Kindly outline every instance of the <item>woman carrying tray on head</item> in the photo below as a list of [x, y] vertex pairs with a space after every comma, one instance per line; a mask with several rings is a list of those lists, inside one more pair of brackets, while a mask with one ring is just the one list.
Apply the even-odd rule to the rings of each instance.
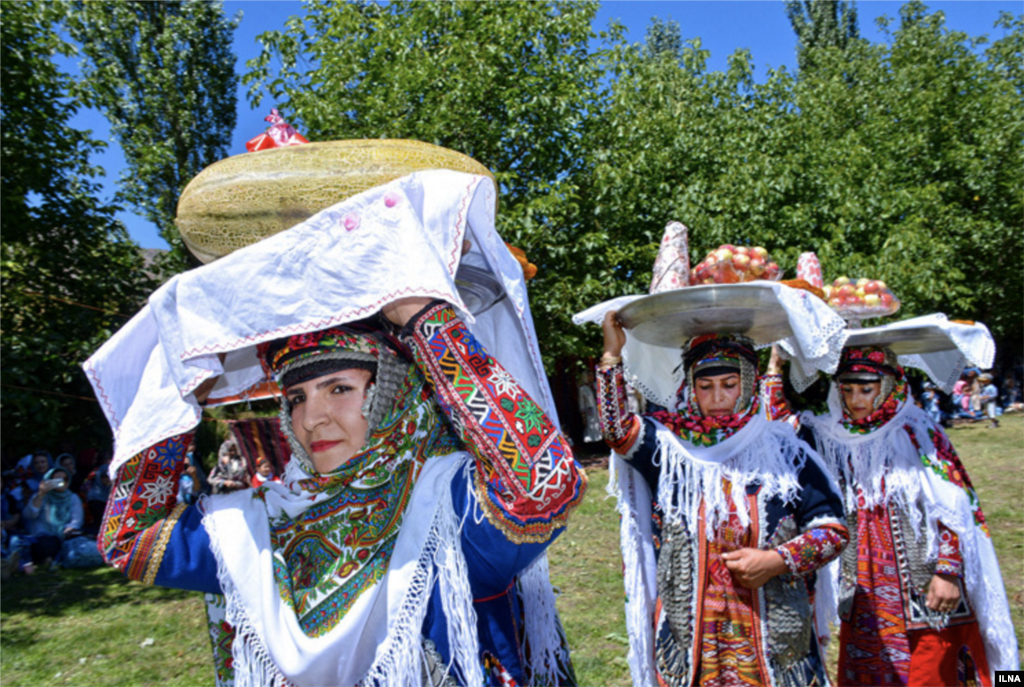
[[[817, 417], [807, 411], [798, 415], [802, 435], [821, 453], [844, 492], [852, 541], [843, 554], [839, 592], [840, 650], [837, 683], [843, 685], [940, 685], [991, 684], [995, 670], [1018, 670], [1017, 646], [998, 565], [978, 497], [965, 470], [943, 429], [914, 403], [904, 370], [894, 352], [885, 346], [885, 339], [896, 340], [899, 330], [919, 326], [950, 335], [950, 344], [973, 340], [991, 356], [991, 340], [983, 326], [950, 323], [942, 316], [930, 316], [873, 329], [878, 345], [849, 347], [844, 350], [829, 396], [829, 413]], [[907, 358], [928, 370], [940, 384], [957, 377], [964, 362], [958, 351], [915, 354]], [[781, 362], [774, 352], [765, 389], [778, 419], [791, 415], [782, 392]], [[959, 363], [943, 372], [941, 361], [959, 358]]]
[[[210, 617], [218, 684], [329, 685], [572, 684], [543, 552], [562, 529], [584, 492], [585, 480], [555, 422], [539, 405], [552, 406], [533, 336], [521, 270], [493, 231], [493, 187], [486, 177], [436, 171], [402, 178], [318, 214], [307, 222], [172, 280], [152, 297], [148, 306], [86, 365], [118, 437], [113, 486], [100, 540], [106, 559], [135, 580], [222, 595], [207, 597], [221, 615]], [[175, 503], [175, 484], [185, 467], [183, 454], [207, 393], [231, 396], [264, 379], [266, 370], [283, 389], [281, 424], [294, 452], [280, 482], [199, 500], [193, 507]], [[451, 304], [463, 305], [453, 277], [469, 236], [477, 257], [497, 273], [495, 300], [476, 313], [479, 338]]]
[[[687, 287], [685, 278], [663, 279], [656, 264], [655, 283], [681, 284], [651, 296], [623, 297], [578, 314], [576, 322], [601, 322], [605, 349], [597, 369], [598, 399], [604, 437], [614, 451], [611, 491], [618, 497], [630, 643], [629, 661], [634, 684], [640, 687], [710, 685], [807, 685], [827, 683], [819, 638], [827, 634], [827, 617], [816, 617], [817, 594], [831, 586], [818, 583], [817, 571], [839, 555], [848, 538], [839, 493], [821, 462], [788, 426], [767, 420], [756, 395], [758, 371], [754, 340], [738, 333], [701, 333], [700, 329], [717, 320], [716, 307], [736, 317], [750, 298], [765, 306], [757, 316], [777, 332], [781, 323], [814, 322], [805, 340], [807, 351], [829, 343], [827, 332], [843, 329], [834, 314], [786, 286], [764, 282]], [[669, 409], [639, 416], [626, 410], [626, 379], [655, 404]], [[685, 266], [685, 227], [669, 224], [658, 265], [665, 264], [666, 245]], [[660, 313], [644, 323], [621, 324], [635, 302], [633, 313]]]

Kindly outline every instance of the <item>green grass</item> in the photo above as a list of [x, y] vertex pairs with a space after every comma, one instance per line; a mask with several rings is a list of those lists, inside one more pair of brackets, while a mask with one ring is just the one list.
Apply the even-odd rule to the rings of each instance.
[[[4, 685], [213, 685], [213, 675], [201, 597], [197, 594], [153, 588], [126, 581], [113, 570], [42, 572], [30, 577], [16, 576], [0, 587], [0, 671]], [[589, 491], [566, 531], [549, 549], [553, 583], [562, 591], [558, 603], [574, 655], [574, 662], [581, 686], [629, 686], [621, 563], [618, 547], [618, 518], [612, 501], [604, 498], [608, 475], [604, 468], [589, 469]], [[1024, 437], [1024, 415], [1005, 417], [999, 429], [989, 430], [981, 423], [953, 428], [949, 432], [981, 498], [998, 555], [1013, 614], [1019, 644], [1024, 646]], [[150, 647], [139, 646], [147, 637], [155, 640]]]

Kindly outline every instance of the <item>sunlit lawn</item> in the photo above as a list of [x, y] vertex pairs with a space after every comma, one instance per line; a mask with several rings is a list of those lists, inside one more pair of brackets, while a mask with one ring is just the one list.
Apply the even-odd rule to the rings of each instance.
[[[197, 594], [152, 588], [128, 582], [112, 570], [43, 572], [31, 577], [15, 576], [0, 588], [0, 673], [4, 685], [214, 685], [201, 598]], [[618, 551], [617, 518], [613, 502], [604, 498], [607, 470], [590, 469], [590, 492], [568, 528], [550, 550], [552, 581], [561, 591], [559, 606], [574, 654], [574, 662], [581, 686], [629, 685], [620, 556]], [[1004, 417], [1001, 428], [989, 431], [982, 423], [950, 429], [950, 435], [978, 489], [1001, 564], [1003, 577], [1010, 598], [1019, 644], [1024, 626], [1024, 416]]]

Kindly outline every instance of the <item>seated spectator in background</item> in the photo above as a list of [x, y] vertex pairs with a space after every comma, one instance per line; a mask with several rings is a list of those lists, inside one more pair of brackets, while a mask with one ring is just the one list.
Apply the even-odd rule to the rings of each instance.
[[1013, 407], [1022, 402], [1021, 389], [1011, 373], [1005, 376], [1000, 397], [1000, 401], [1004, 410], [1018, 409]]
[[43, 564], [59, 555], [64, 539], [80, 535], [84, 520], [82, 505], [79, 497], [69, 490], [70, 481], [66, 471], [58, 467], [48, 471], [37, 492], [26, 505], [23, 512], [29, 531], [33, 538], [30, 549], [32, 562], [36, 564]]
[[70, 453], [61, 453], [56, 460], [56, 467], [64, 468], [68, 472], [70, 483], [70, 490], [77, 495], [80, 491], [85, 478], [87, 474], [81, 474], [78, 469], [77, 459]]
[[944, 424], [944, 415], [941, 409], [941, 398], [938, 389], [935, 384], [929, 381], [923, 384], [923, 390], [921, 396], [921, 405], [926, 414], [937, 424]]
[[985, 415], [990, 421], [989, 428], [996, 428], [999, 424], [997, 419], [998, 411], [997, 407], [998, 391], [993, 382], [993, 375], [985, 373], [978, 377], [978, 382], [980, 389], [976, 398], [980, 407], [984, 410]]
[[186, 468], [179, 482], [178, 501], [187, 505], [192, 505], [202, 493], [208, 493], [205, 475], [198, 460], [196, 459], [194, 442], [190, 442], [186, 450], [185, 460]]
[[257, 460], [256, 474], [253, 475], [250, 483], [253, 488], [257, 488], [268, 482], [278, 482], [281, 480], [274, 474], [272, 462], [264, 456], [260, 456]]
[[[7, 491], [0, 482], [0, 556], [6, 561], [13, 551], [10, 532], [14, 530], [18, 525], [20, 521], [20, 514], [14, 509], [10, 499], [8, 499]], [[15, 560], [14, 567], [18, 566]]]
[[109, 496], [111, 484], [109, 473], [109, 463], [104, 455], [103, 462], [90, 474], [83, 484], [82, 491], [85, 495], [87, 513], [90, 526], [90, 530], [98, 531], [102, 520], [104, 510]]
[[238, 446], [234, 439], [229, 439], [222, 443], [219, 452], [218, 464], [210, 473], [209, 482], [215, 494], [227, 493], [249, 487], [249, 477], [246, 462], [240, 454]]
[[[23, 469], [21, 489], [18, 496], [22, 509], [39, 489], [39, 485], [45, 478], [46, 473], [54, 466], [52, 459], [49, 453], [43, 450], [36, 450]], [[23, 459], [19, 466], [23, 465], [27, 462]]]

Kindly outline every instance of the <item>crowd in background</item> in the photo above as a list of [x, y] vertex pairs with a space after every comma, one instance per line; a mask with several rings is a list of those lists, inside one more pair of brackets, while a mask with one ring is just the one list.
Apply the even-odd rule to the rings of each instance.
[[[88, 449], [77, 453], [69, 443], [63, 442], [55, 454], [41, 447], [29, 454], [4, 460], [0, 488], [0, 524], [2, 528], [0, 551], [2, 576], [5, 580], [14, 572], [32, 574], [38, 570], [60, 567], [97, 567], [103, 564], [96, 542], [110, 490], [110, 451]], [[277, 480], [270, 461], [260, 456], [254, 457], [252, 468], [232, 438], [220, 446], [217, 464], [207, 477], [193, 445], [189, 448], [185, 469], [178, 487], [178, 501], [189, 505], [205, 493], [223, 493], [260, 485], [269, 480]]]
[[998, 427], [998, 419], [1003, 413], [1024, 410], [1024, 398], [1021, 386], [1021, 369], [1019, 366], [999, 379], [996, 375], [973, 368], [965, 369], [949, 395], [945, 394], [932, 382], [925, 382], [918, 397], [921, 406], [933, 420], [947, 426], [962, 421], [988, 421], [990, 427]]

